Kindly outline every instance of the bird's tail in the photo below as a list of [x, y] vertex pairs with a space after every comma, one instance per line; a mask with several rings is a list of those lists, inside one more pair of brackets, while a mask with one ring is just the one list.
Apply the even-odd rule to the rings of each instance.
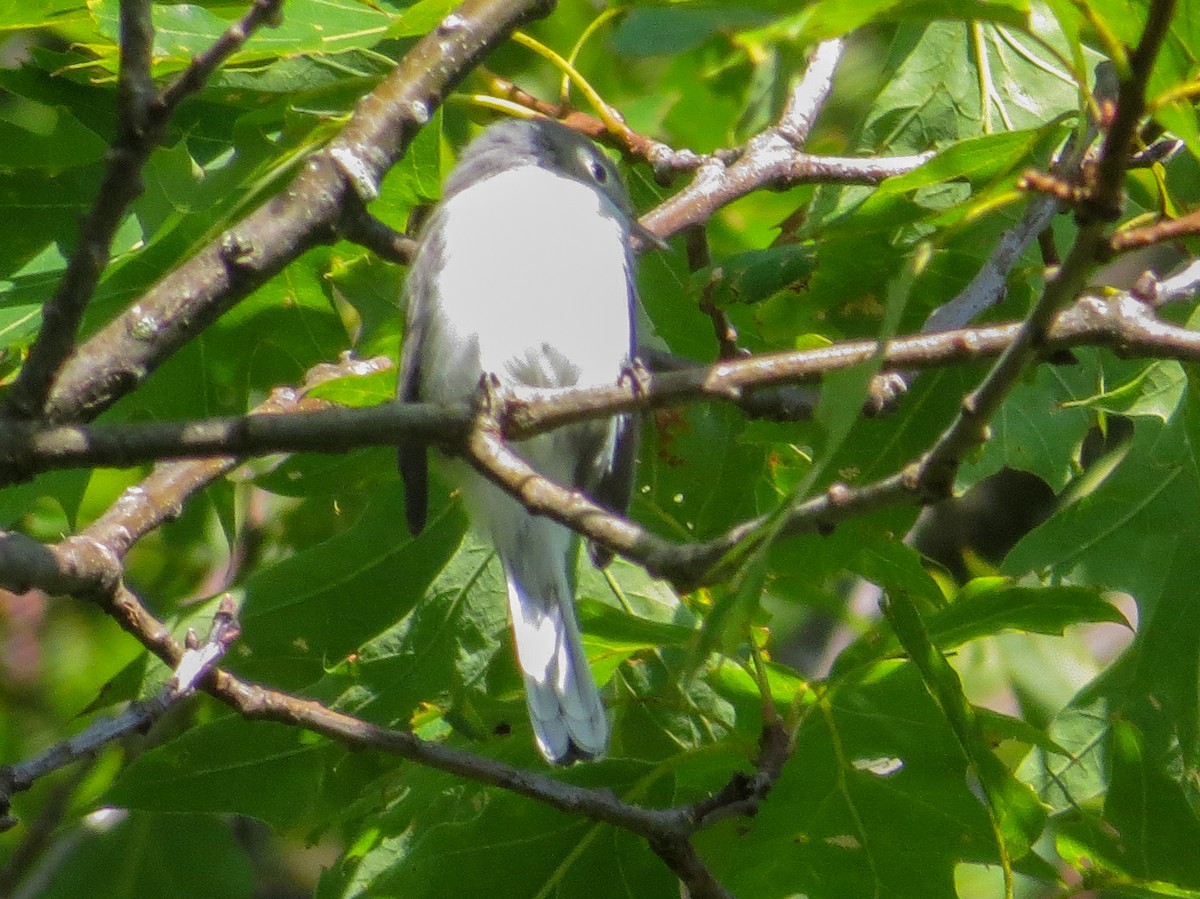
[[506, 565], [509, 605], [518, 662], [523, 673], [529, 714], [537, 744], [544, 757], [551, 763], [564, 764], [596, 758], [606, 751], [609, 738], [608, 721], [584, 652], [571, 589], [563, 576], [540, 584], [536, 592], [527, 588]]

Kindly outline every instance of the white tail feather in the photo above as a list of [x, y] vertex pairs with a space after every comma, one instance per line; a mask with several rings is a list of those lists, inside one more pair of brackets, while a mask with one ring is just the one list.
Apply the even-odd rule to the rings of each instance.
[[509, 570], [507, 574], [509, 604], [518, 661], [524, 676], [528, 709], [538, 747], [548, 761], [559, 765], [601, 756], [607, 748], [609, 733], [607, 718], [583, 649], [572, 596], [566, 583], [542, 584], [536, 596], [525, 589]]

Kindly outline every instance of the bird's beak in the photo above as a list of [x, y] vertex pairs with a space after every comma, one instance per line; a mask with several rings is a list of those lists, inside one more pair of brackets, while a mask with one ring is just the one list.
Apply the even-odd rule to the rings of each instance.
[[630, 223], [630, 237], [634, 249], [643, 251], [649, 249], [668, 250], [669, 246], [666, 241], [644, 226], [634, 218]]

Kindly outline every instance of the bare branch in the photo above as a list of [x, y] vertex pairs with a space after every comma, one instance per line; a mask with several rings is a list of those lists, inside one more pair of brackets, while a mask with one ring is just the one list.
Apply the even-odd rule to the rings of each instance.
[[404, 151], [415, 134], [448, 93], [485, 55], [524, 21], [549, 11], [547, 0], [468, 0], [414, 46], [376, 89], [362, 99], [345, 127], [326, 149], [311, 156], [288, 187], [157, 282], [145, 295], [76, 350], [56, 378], [43, 413], [52, 422], [91, 418], [142, 381], [172, 353], [312, 245], [331, 239], [348, 196], [372, 199], [386, 170]]
[[[598, 117], [539, 99], [507, 80], [489, 73], [490, 87], [496, 95], [564, 123], [592, 139], [618, 149], [628, 157], [647, 160], [664, 183], [677, 174], [711, 168], [707, 178], [730, 179], [730, 191], [708, 208], [707, 214], [680, 224], [663, 225], [658, 209], [643, 219], [643, 224], [657, 223], [662, 238], [701, 222], [723, 205], [763, 186], [783, 187], [811, 183], [877, 184], [887, 178], [913, 170], [932, 157], [932, 153], [895, 157], [863, 158], [814, 156], [800, 151], [831, 88], [832, 78], [843, 49], [842, 40], [830, 40], [816, 47], [804, 76], [795, 82], [779, 122], [751, 140], [747, 147], [720, 149], [703, 155], [686, 148], [676, 149], [628, 129], [614, 134]], [[769, 172], [760, 166], [726, 171], [749, 153], [773, 159]]]
[[1173, 275], [1156, 282], [1153, 299], [1155, 305], [1159, 306], [1174, 302], [1192, 298], [1200, 291], [1200, 260], [1193, 260], [1181, 270]]
[[339, 234], [346, 239], [359, 244], [371, 250], [383, 259], [402, 265], [408, 265], [416, 254], [418, 244], [417, 240], [399, 232], [369, 213], [364, 204], [351, 199], [347, 204], [347, 208], [338, 224]]
[[777, 134], [798, 150], [806, 143], [819, 113], [830, 93], [834, 74], [845, 48], [845, 41], [839, 38], [822, 42], [812, 51], [805, 74], [793, 85], [786, 106], [775, 129]]
[[876, 185], [889, 178], [905, 174], [918, 168], [935, 156], [933, 150], [924, 153], [900, 156], [867, 158], [823, 156], [807, 154], [798, 154], [775, 165], [775, 187], [791, 187], [812, 183]]
[[949, 494], [961, 455], [986, 439], [986, 427], [1024, 368], [1044, 346], [1058, 310], [1081, 294], [1090, 275], [1108, 247], [1107, 222], [1119, 214], [1125, 172], [1129, 162], [1130, 150], [1145, 103], [1144, 93], [1153, 63], [1166, 32], [1174, 6], [1173, 0], [1154, 0], [1139, 46], [1131, 57], [1129, 77], [1120, 80], [1117, 115], [1105, 139], [1097, 169], [1095, 187], [1079, 214], [1080, 228], [1072, 249], [1029, 313], [1010, 346], [1006, 348], [978, 388], [964, 399], [959, 414], [917, 466], [921, 493], [932, 498]]
[[[118, 134], [109, 151], [105, 175], [91, 209], [81, 222], [79, 243], [52, 298], [42, 308], [42, 326], [7, 400], [9, 412], [21, 418], [40, 417], [54, 381], [75, 345], [80, 321], [110, 257], [112, 242], [127, 208], [142, 192], [141, 170], [163, 135], [170, 117], [181, 98], [201, 88], [216, 67], [242, 44], [259, 26], [277, 17], [282, 0], [257, 0], [244, 18], [230, 27], [211, 49], [192, 63], [160, 97], [155, 90], [151, 70], [154, 34], [149, 0], [123, 0], [120, 7], [121, 56], [118, 97]], [[73, 412], [65, 409], [58, 418], [74, 418]]]
[[1175, 8], [1175, 0], [1151, 0], [1147, 20], [1139, 43], [1129, 58], [1129, 73], [1119, 79], [1116, 113], [1105, 136], [1095, 178], [1095, 188], [1079, 211], [1081, 224], [1086, 225], [1096, 219], [1107, 222], [1115, 220], [1121, 214], [1124, 177], [1130, 161], [1132, 148], [1145, 108], [1145, 95], [1153, 65], [1169, 27]]
[[1110, 244], [1111, 251], [1116, 253], [1195, 235], [1200, 234], [1200, 209], [1179, 218], [1164, 220], [1151, 225], [1118, 232], [1111, 237]]
[[1048, 227], [1061, 208], [1058, 200], [1049, 196], [1040, 196], [1028, 205], [1019, 223], [1004, 233], [989, 257], [970, 283], [955, 297], [932, 312], [922, 328], [928, 333], [964, 327], [981, 313], [999, 302], [1005, 292], [1007, 279], [1027, 247]]
[[699, 857], [691, 843], [686, 839], [664, 840], [650, 839], [651, 848], [687, 887], [687, 899], [733, 899], [732, 894], [717, 882]]
[[714, 157], [704, 157], [692, 183], [641, 218], [641, 224], [660, 237], [665, 238], [706, 221], [719, 209], [756, 190], [767, 188], [781, 188], [813, 183], [833, 183], [875, 185], [890, 177], [914, 170], [932, 157], [932, 153], [898, 157], [867, 158], [827, 157], [798, 153], [781, 139], [775, 143], [750, 150], [729, 166]]
[[714, 156], [700, 157], [696, 176], [691, 184], [642, 218], [641, 223], [660, 237], [664, 238], [705, 221], [720, 208], [749, 193], [765, 187], [785, 187], [814, 182], [831, 182], [876, 184], [890, 176], [914, 169], [928, 159], [929, 155], [873, 160], [811, 156], [800, 151], [830, 90], [834, 71], [841, 56], [843, 45], [840, 39], [821, 43], [810, 57], [808, 69], [794, 86], [778, 123], [752, 138], [735, 160]]
[[241, 19], [231, 24], [210, 48], [194, 59], [162, 93], [160, 118], [165, 121], [183, 99], [201, 89], [220, 65], [226, 61], [243, 46], [253, 33], [263, 26], [273, 26], [278, 24], [282, 13], [283, 0], [253, 0], [251, 7]]
[[172, 676], [161, 690], [150, 699], [133, 703], [120, 715], [99, 719], [83, 731], [58, 743], [31, 759], [17, 764], [0, 768], [0, 821], [9, 826], [16, 823], [9, 814], [12, 797], [17, 793], [27, 790], [38, 780], [68, 765], [93, 755], [104, 746], [146, 728], [182, 699], [191, 694], [201, 680], [212, 671], [238, 633], [232, 600], [227, 598], [220, 603], [207, 640], [203, 645], [191, 646], [181, 654]]
[[227, 455], [253, 456], [285, 451], [343, 452], [363, 445], [360, 438], [339, 446], [338, 435], [348, 437], [357, 429], [366, 429], [373, 445], [461, 441], [470, 425], [472, 410], [468, 400], [452, 406], [434, 404], [386, 404], [352, 410], [321, 401], [308, 401], [285, 416], [262, 412], [189, 422], [134, 423], [106, 426], [46, 426], [20, 422], [0, 424], [0, 457], [5, 463], [0, 483], [20, 480], [40, 470], [77, 466], [86, 458], [90, 466], [127, 467], [151, 460]]
[[121, 0], [119, 12], [119, 33], [120, 55], [118, 78], [118, 107], [119, 127], [129, 130], [129, 136], [136, 138], [143, 136], [149, 124], [153, 106], [157, 98], [151, 71], [153, 59], [154, 28], [152, 21], [152, 5], [150, 0]]
[[[340, 453], [363, 447], [415, 441], [461, 445], [472, 425], [473, 405], [393, 404], [351, 409], [301, 397], [293, 390], [282, 389], [252, 414], [186, 422], [125, 423], [120, 425], [54, 426], [0, 421], [0, 483], [15, 481], [40, 471], [69, 467], [127, 466], [158, 459], [228, 455], [218, 466], [227, 471], [242, 457], [292, 451]], [[660, 408], [701, 400], [732, 402], [755, 411], [755, 398], [762, 398], [760, 413], [780, 412], [771, 389], [819, 382], [825, 375], [867, 362], [880, 351], [879, 342], [859, 339], [816, 349], [731, 358], [703, 367], [679, 368], [669, 365], [636, 388], [626, 385], [590, 389], [520, 390], [501, 400], [497, 415], [506, 439], [520, 439], [569, 423], [611, 415], [616, 412]], [[1132, 292], [1105, 297], [1085, 297], [1056, 317], [1041, 348], [1047, 354], [1084, 345], [1107, 346], [1145, 357], [1200, 361], [1200, 334], [1155, 317], [1152, 306], [1193, 295], [1200, 287], [1200, 262], [1193, 262], [1174, 276], [1144, 286], [1154, 297]], [[1018, 322], [894, 338], [883, 345], [885, 371], [914, 371], [995, 357], [1011, 345], [1021, 326]], [[784, 397], [787, 418], [804, 417], [808, 396]], [[346, 375], [365, 363], [351, 359], [336, 370]], [[373, 369], [392, 364], [387, 360], [372, 360]]]

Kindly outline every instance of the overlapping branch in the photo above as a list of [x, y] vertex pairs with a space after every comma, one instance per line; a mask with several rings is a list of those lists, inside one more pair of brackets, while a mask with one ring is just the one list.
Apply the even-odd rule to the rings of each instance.
[[1131, 58], [1131, 70], [1119, 83], [1117, 114], [1104, 138], [1095, 180], [1085, 203], [1078, 212], [1080, 227], [1070, 252], [1031, 309], [1010, 343], [980, 385], [963, 400], [959, 414], [918, 464], [916, 474], [920, 489], [933, 499], [949, 495], [959, 462], [965, 453], [986, 440], [986, 428], [1026, 366], [1044, 349], [1053, 322], [1058, 311], [1081, 295], [1093, 270], [1107, 255], [1111, 222], [1119, 213], [1134, 134], [1142, 116], [1149, 73], [1165, 35], [1174, 9], [1174, 0], [1161, 0], [1151, 5], [1151, 12], [1139, 44]]

